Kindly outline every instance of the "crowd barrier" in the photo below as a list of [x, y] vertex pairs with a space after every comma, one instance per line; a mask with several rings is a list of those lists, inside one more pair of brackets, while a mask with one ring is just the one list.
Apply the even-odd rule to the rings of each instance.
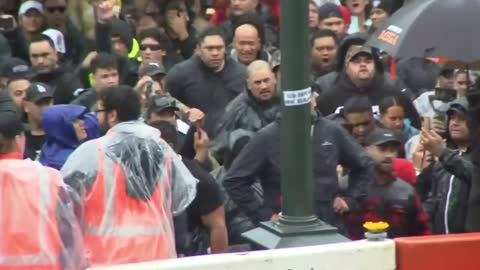
[[477, 257], [480, 252], [480, 233], [475, 234], [466, 234], [400, 238], [378, 242], [360, 241], [346, 243], [297, 248], [250, 252], [245, 253], [227, 254], [204, 256], [135, 264], [91, 268], [91, 270], [205, 270], [480, 270], [480, 262]]
[[272, 250], [243, 253], [203, 256], [163, 261], [99, 268], [91, 268], [97, 270], [201, 270], [311, 270], [395, 270], [395, 241], [388, 240], [380, 242], [372, 242], [360, 241], [338, 244], [334, 244], [318, 246], [297, 248]]
[[464, 234], [420, 237], [399, 238], [395, 239], [396, 244], [397, 266], [397, 270], [423, 270], [427, 269], [442, 270], [480, 270], [480, 261], [478, 257], [480, 254], [480, 233], [474, 234]]

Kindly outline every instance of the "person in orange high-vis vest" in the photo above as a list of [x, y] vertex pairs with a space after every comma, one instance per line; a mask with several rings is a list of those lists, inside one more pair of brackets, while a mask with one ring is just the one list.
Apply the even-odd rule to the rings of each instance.
[[0, 118], [0, 238], [0, 270], [13, 270], [34, 269], [38, 270], [83, 269], [87, 266], [84, 259], [83, 241], [81, 231], [60, 173], [52, 168], [44, 167], [39, 163], [31, 160], [23, 160], [23, 153], [25, 149], [25, 138], [23, 132], [23, 125], [15, 113], [1, 113]]
[[97, 115], [100, 125], [108, 132], [101, 138], [84, 143], [72, 153], [62, 169], [65, 181], [73, 187], [82, 199], [82, 222], [87, 255], [90, 263], [94, 266], [123, 264], [176, 258], [173, 222], [173, 215], [182, 212], [194, 198], [196, 182], [168, 144], [160, 139], [158, 131], [137, 120], [140, 115], [140, 100], [137, 94], [131, 87], [121, 86], [101, 92], [97, 106]]

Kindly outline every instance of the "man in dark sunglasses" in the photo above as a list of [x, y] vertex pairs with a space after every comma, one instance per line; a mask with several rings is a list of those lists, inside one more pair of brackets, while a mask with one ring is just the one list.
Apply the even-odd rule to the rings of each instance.
[[170, 65], [166, 66], [165, 59], [167, 55], [167, 51], [172, 49], [168, 37], [157, 28], [150, 28], [144, 30], [137, 35], [137, 39], [140, 44], [140, 55], [143, 61], [156, 62], [162, 63], [168, 69]]
[[69, 21], [67, 14], [67, 0], [45, 0], [44, 5], [45, 11], [46, 11], [45, 15], [47, 20], [47, 24], [49, 28], [57, 29], [63, 33], [65, 41], [66, 49], [66, 53], [64, 58], [68, 61], [73, 63], [74, 65], [78, 65], [86, 54], [87, 52], [87, 46], [86, 39], [82, 33]]

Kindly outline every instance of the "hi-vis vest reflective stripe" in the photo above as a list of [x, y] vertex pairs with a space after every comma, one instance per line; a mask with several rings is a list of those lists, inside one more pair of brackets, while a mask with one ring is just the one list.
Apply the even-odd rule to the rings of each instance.
[[[10, 185], [1, 185], [2, 197], [7, 200], [12, 200], [4, 197], [17, 197], [16, 200], [22, 200], [17, 196], [30, 196], [30, 198], [38, 198], [39, 201], [37, 205], [29, 206], [36, 208], [31, 210], [27, 209], [21, 213], [9, 213], [7, 209], [10, 208], [12, 212], [20, 209], [15, 207], [3, 206], [0, 221], [5, 226], [11, 227], [8, 231], [1, 231], [0, 236], [2, 243], [0, 246], [0, 269], [26, 269], [53, 270], [62, 269], [59, 261], [61, 250], [61, 240], [59, 234], [58, 226], [56, 222], [56, 210], [58, 202], [58, 188], [56, 184], [52, 183], [46, 168], [42, 168], [39, 174], [39, 178], [38, 183], [28, 183], [32, 188], [15, 190], [17, 187]], [[22, 216], [29, 221], [23, 224], [11, 224], [16, 220], [11, 220]], [[12, 226], [18, 226], [18, 233], [12, 233]], [[22, 205], [22, 201], [10, 201], [11, 205], [18, 204]], [[18, 190], [22, 190], [22, 194], [18, 194]], [[38, 187], [37, 191], [34, 187]], [[17, 221], [25, 220], [21, 219]]]
[[137, 58], [138, 55], [140, 51], [140, 47], [138, 41], [134, 38], [132, 41], [132, 48], [128, 55], [128, 58], [133, 59]]
[[171, 221], [170, 170], [170, 161], [166, 162], [166, 170], [164, 179], [160, 180], [150, 200], [146, 202], [128, 197], [125, 175], [121, 166], [117, 165], [110, 159], [106, 157], [101, 145], [101, 140], [97, 140], [97, 153], [99, 160], [99, 172], [90, 192], [85, 207], [84, 223], [85, 227], [84, 232], [85, 242], [90, 262], [94, 265], [104, 265], [121, 264], [166, 259], [176, 257], [175, 246]]

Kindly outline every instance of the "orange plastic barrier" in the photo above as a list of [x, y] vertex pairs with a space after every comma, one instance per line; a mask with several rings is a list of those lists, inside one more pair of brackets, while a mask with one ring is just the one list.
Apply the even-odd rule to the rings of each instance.
[[480, 233], [472, 234], [459, 234], [453, 235], [431, 236], [417, 237], [399, 238], [395, 239], [397, 254], [397, 270], [425, 270], [429, 269], [436, 270], [480, 270], [480, 264], [479, 258], [480, 250]]

